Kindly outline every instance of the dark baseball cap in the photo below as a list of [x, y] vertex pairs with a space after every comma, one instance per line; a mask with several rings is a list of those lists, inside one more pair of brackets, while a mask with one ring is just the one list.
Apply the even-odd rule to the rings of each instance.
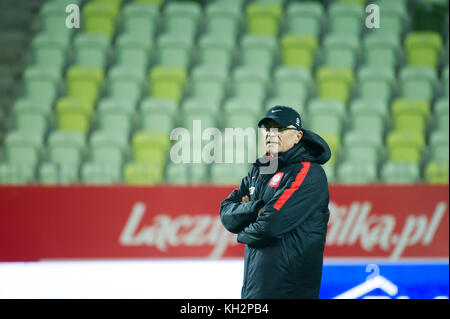
[[267, 120], [271, 119], [277, 122], [280, 126], [285, 127], [292, 125], [298, 130], [302, 130], [301, 123], [301, 118], [298, 112], [289, 106], [284, 106], [278, 105], [270, 108], [266, 113], [263, 119], [259, 120], [258, 127], [264, 125]]

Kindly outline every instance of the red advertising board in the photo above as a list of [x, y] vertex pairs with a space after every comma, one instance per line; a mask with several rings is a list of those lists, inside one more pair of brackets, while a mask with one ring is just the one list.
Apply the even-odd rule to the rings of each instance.
[[[239, 258], [243, 256], [244, 245], [236, 243], [236, 235], [230, 233], [222, 227], [219, 216], [219, 203], [232, 191], [233, 187], [213, 187], [209, 186], [189, 187], [164, 186], [148, 187], [113, 186], [109, 187], [74, 186], [62, 187], [31, 186], [0, 187], [0, 261], [24, 261], [56, 259], [116, 259], [155, 258]], [[330, 186], [330, 217], [325, 254], [325, 258], [378, 258], [395, 260], [409, 258], [448, 258], [449, 254], [449, 190], [448, 185], [442, 186], [419, 185], [411, 186], [336, 186]]]

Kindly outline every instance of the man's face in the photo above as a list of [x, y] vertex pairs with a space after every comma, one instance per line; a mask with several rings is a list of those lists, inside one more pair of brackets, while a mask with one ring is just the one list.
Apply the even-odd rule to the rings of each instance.
[[266, 149], [268, 153], [273, 154], [285, 152], [290, 149], [296, 144], [300, 141], [303, 135], [302, 131], [298, 131], [293, 125], [286, 127], [281, 127], [278, 123], [270, 119], [265, 122], [263, 129]]

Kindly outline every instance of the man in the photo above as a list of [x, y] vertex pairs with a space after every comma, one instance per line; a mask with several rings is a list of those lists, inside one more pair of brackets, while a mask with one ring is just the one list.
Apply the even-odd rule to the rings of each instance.
[[[226, 229], [237, 234], [237, 241], [246, 245], [244, 264], [244, 280], [241, 294], [241, 298], [318, 298], [321, 280], [323, 257], [329, 214], [329, 195], [327, 178], [321, 165], [328, 161], [331, 155], [328, 145], [319, 135], [302, 128], [300, 115], [292, 108], [285, 106], [275, 106], [268, 110], [264, 118], [258, 123], [258, 127], [263, 127], [267, 153], [255, 162], [247, 176], [243, 178], [239, 188], [234, 190], [229, 197], [221, 202], [220, 211], [221, 220]], [[268, 174], [263, 174], [267, 164], [277, 164], [277, 170]]]

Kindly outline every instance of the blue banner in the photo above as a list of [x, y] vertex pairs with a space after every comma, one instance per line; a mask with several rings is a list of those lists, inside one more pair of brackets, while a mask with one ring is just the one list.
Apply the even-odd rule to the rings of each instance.
[[416, 262], [388, 263], [366, 262], [354, 263], [326, 262], [323, 267], [322, 282], [320, 294], [320, 298], [324, 299], [339, 298], [347, 299], [374, 298], [413, 299], [424, 299], [445, 298], [449, 298], [449, 266], [448, 262], [440, 263], [420, 263]]

